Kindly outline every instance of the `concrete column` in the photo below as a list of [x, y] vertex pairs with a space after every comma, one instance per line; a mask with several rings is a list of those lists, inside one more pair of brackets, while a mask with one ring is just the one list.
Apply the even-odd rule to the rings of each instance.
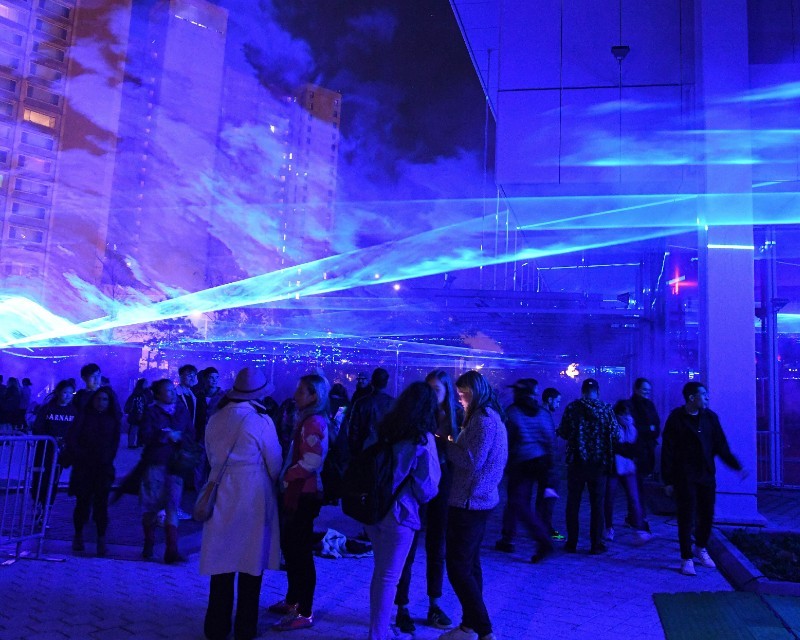
[[[695, 7], [696, 45], [697, 111], [705, 131], [704, 148], [705, 198], [701, 198], [698, 212], [700, 272], [700, 373], [709, 390], [712, 409], [718, 413], [732, 449], [750, 473], [745, 481], [718, 462], [718, 486], [716, 518], [718, 523], [763, 524], [763, 518], [758, 514], [756, 496], [756, 424], [754, 288], [752, 212], [752, 181], [749, 154], [750, 113], [747, 103], [740, 99], [749, 88], [747, 13], [746, 0], [697, 0]], [[737, 138], [736, 152], [721, 150], [721, 131]]]

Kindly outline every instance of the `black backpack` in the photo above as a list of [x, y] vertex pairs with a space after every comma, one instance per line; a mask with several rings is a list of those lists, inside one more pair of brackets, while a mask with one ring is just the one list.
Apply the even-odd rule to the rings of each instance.
[[401, 482], [396, 491], [392, 492], [395, 463], [395, 458], [392, 443], [384, 440], [367, 447], [352, 459], [344, 474], [342, 481], [341, 499], [342, 509], [345, 514], [364, 524], [376, 524], [384, 518], [392, 507], [404, 485], [408, 481], [410, 474]]

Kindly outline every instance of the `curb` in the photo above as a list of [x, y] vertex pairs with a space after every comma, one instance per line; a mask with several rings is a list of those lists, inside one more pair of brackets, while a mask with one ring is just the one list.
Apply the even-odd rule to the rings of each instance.
[[718, 565], [720, 571], [736, 590], [760, 594], [777, 595], [800, 596], [800, 583], [771, 580], [762, 574], [721, 531], [713, 528], [709, 542], [709, 551]]

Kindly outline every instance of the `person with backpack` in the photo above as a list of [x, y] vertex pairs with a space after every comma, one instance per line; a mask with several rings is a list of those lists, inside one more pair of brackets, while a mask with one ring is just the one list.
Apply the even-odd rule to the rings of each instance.
[[463, 611], [461, 624], [440, 636], [440, 640], [495, 640], [487, 608], [483, 598], [483, 583], [480, 562], [480, 551], [489, 515], [499, 502], [498, 487], [501, 481], [508, 456], [508, 440], [505, 426], [501, 418], [502, 410], [488, 381], [476, 370], [465, 372], [457, 379], [456, 386], [461, 403], [465, 410], [464, 427], [454, 440], [446, 439], [448, 460], [453, 464], [453, 479], [450, 493], [446, 539], [446, 565], [449, 578]]
[[145, 378], [139, 378], [136, 383], [133, 391], [126, 401], [124, 407], [124, 411], [127, 417], [128, 427], [128, 448], [132, 449], [142, 446], [139, 442], [138, 436], [139, 432], [139, 428], [144, 418], [145, 411], [149, 404], [153, 401], [149, 383]]
[[391, 611], [398, 581], [416, 533], [421, 527], [420, 508], [437, 494], [441, 473], [434, 435], [437, 429], [437, 403], [435, 394], [429, 385], [423, 382], [414, 382], [403, 392], [378, 426], [378, 437], [383, 446], [391, 446], [391, 472], [390, 476], [392, 500], [386, 514], [379, 522], [367, 525], [366, 530], [373, 547], [374, 567], [370, 588], [370, 619], [369, 640], [385, 640], [389, 638], [412, 638], [390, 628]]
[[316, 573], [313, 554], [314, 540], [313, 524], [321, 509], [323, 490], [321, 473], [328, 448], [328, 411], [330, 386], [326, 378], [318, 374], [310, 374], [300, 377], [294, 396], [298, 412], [297, 421], [289, 451], [280, 480], [283, 496], [283, 507], [281, 529], [281, 547], [285, 560], [288, 586], [285, 598], [269, 607], [269, 612], [283, 614], [282, 619], [272, 627], [279, 632], [307, 628], [313, 625], [312, 605], [316, 584]]

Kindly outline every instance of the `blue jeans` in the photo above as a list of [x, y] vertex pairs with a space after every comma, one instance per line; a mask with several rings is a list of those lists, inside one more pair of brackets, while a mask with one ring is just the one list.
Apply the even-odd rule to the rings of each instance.
[[462, 625], [477, 632], [480, 638], [492, 632], [492, 627], [482, 593], [482, 571], [480, 561], [480, 548], [484, 535], [488, 518], [492, 510], [470, 510], [450, 506], [448, 513], [448, 524], [446, 538], [446, 563], [448, 576], [457, 597], [462, 607]]

